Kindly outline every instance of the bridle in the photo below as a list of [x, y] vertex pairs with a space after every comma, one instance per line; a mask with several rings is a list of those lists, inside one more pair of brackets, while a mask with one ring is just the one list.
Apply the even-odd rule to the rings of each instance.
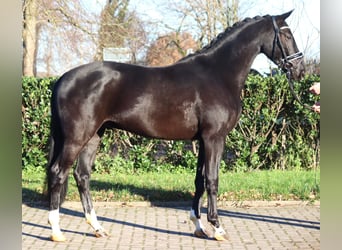
[[[272, 16], [273, 27], [275, 32], [275, 36], [273, 44], [272, 57], [273, 60], [274, 58], [274, 54], [276, 46], [278, 45], [280, 49], [282, 54], [282, 58], [278, 64], [279, 67], [286, 70], [286, 71], [290, 71], [293, 67], [293, 61], [295, 61], [303, 58], [304, 56], [302, 52], [298, 52], [288, 56], [286, 54], [282, 43], [280, 39], [280, 31], [284, 29], [291, 29], [287, 26], [284, 26], [279, 28], [277, 24], [274, 16]], [[299, 64], [302, 61], [298, 61]]]
[[279, 46], [280, 50], [282, 54], [282, 58], [278, 64], [278, 68], [279, 67], [285, 71], [287, 77], [291, 92], [295, 99], [301, 104], [305, 107], [310, 109], [310, 110], [314, 109], [312, 107], [308, 105], [303, 103], [294, 91], [293, 84], [292, 73], [292, 69], [294, 66], [293, 62], [298, 60], [297, 65], [300, 63], [304, 56], [305, 55], [301, 52], [297, 52], [293, 54], [287, 56], [285, 52], [284, 48], [280, 39], [280, 30], [287, 29], [291, 29], [287, 26], [284, 26], [279, 28], [277, 24], [274, 16], [272, 16], [273, 27], [275, 32], [275, 36], [273, 44], [272, 55], [272, 59], [274, 59], [274, 55], [276, 46]]

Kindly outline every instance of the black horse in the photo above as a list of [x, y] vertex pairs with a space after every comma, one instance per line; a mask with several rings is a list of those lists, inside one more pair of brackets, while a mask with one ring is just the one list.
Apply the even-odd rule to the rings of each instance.
[[253, 60], [259, 53], [263, 53], [297, 81], [304, 73], [303, 53], [299, 52], [293, 36], [285, 20], [293, 11], [280, 15], [248, 18], [236, 24], [222, 33], [207, 46], [195, 53], [184, 58], [172, 65], [164, 67], [148, 67], [112, 62], [95, 62], [75, 68], [65, 73], [55, 84], [51, 101], [51, 148], [47, 172], [48, 184], [48, 193], [50, 202], [49, 221], [52, 228], [52, 241], [65, 241], [59, 225], [59, 208], [66, 195], [67, 178], [73, 163], [78, 160], [74, 173], [87, 222], [94, 228], [96, 237], [102, 237], [108, 235], [98, 222], [93, 206], [89, 190], [90, 173], [97, 147], [106, 128], [122, 129], [145, 137], [172, 140], [199, 140], [199, 153], [195, 183], [196, 189], [190, 216], [196, 227], [195, 235], [199, 237], [208, 237], [209, 233], [204, 227], [200, 220], [201, 197], [206, 189], [208, 196], [208, 211], [207, 218], [214, 229], [214, 237], [218, 240], [225, 240], [228, 236], [219, 223], [217, 209], [218, 176], [219, 166], [226, 136], [235, 127], [241, 112], [241, 102], [240, 95]]

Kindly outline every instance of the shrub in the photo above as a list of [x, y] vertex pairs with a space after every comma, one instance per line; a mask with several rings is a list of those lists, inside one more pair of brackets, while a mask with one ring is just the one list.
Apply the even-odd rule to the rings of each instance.
[[[320, 116], [304, 107], [295, 100], [289, 90], [288, 82], [285, 76], [279, 74], [272, 77], [264, 77], [257, 75], [250, 75], [247, 80], [243, 94], [243, 110], [237, 126], [228, 136], [226, 142], [226, 150], [227, 154], [224, 159], [229, 169], [245, 171], [255, 169], [288, 169], [296, 167], [305, 168], [317, 167], [319, 160], [319, 126]], [[308, 88], [316, 81], [320, 81], [318, 76], [306, 76], [306, 78], [295, 85], [295, 91], [302, 98], [302, 102], [312, 105], [319, 97], [309, 94]]]
[[[293, 99], [285, 75], [278, 75], [271, 77], [264, 77], [257, 75], [249, 75], [242, 94], [243, 108], [241, 117], [235, 129], [231, 131], [227, 138], [221, 166], [222, 170], [247, 171], [257, 169], [273, 169], [310, 168], [317, 167], [319, 163], [319, 130], [320, 116], [304, 107]], [[116, 171], [133, 173], [141, 171], [173, 171], [194, 170], [196, 165], [198, 148], [190, 142], [184, 141], [172, 141], [150, 140], [121, 131], [116, 130], [105, 133], [99, 148], [95, 165], [95, 171], [106, 172]], [[56, 82], [56, 78], [45, 78], [39, 79], [25, 76], [22, 81], [23, 88], [22, 97], [22, 169], [42, 169], [47, 163], [48, 141], [50, 130], [50, 100], [52, 85]], [[295, 86], [295, 91], [302, 99], [303, 103], [313, 104], [319, 97], [313, 95], [308, 92], [308, 88], [316, 81], [321, 79], [317, 76], [307, 76]]]
[[35, 168], [44, 167], [47, 163], [47, 157], [46, 155], [48, 148], [47, 142], [49, 137], [50, 127], [50, 108], [51, 86], [55, 82], [56, 78], [44, 78], [40, 79], [32, 77], [24, 77], [22, 80], [22, 168]]

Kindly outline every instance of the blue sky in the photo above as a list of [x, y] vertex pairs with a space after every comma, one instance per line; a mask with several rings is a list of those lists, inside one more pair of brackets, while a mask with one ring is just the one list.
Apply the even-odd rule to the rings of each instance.
[[[246, 0], [240, 0], [240, 18], [251, 17], [258, 15], [272, 14], [271, 15], [281, 14], [294, 9], [294, 11], [287, 21], [293, 32], [299, 49], [305, 53], [307, 57], [318, 59], [320, 58], [320, 0], [279, 0], [275, 1], [267, 0], [260, 0], [256, 1]], [[155, 20], [166, 23], [170, 26], [177, 27], [178, 24], [174, 17], [168, 16], [168, 12], [163, 11], [162, 7], [170, 1], [166, 0], [147, 0], [143, 1], [139, 0], [131, 0], [131, 6], [144, 18], [148, 20]], [[264, 55], [258, 55], [252, 67], [262, 72], [269, 71], [269, 66], [274, 66], [272, 62], [267, 59]], [[162, 27], [160, 32], [163, 32]]]

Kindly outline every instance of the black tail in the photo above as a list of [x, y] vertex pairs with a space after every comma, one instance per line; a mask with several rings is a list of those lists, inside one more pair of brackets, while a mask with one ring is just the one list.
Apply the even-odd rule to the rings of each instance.
[[49, 152], [47, 158], [48, 156], [48, 162], [46, 166], [46, 174], [44, 184], [44, 188], [43, 195], [45, 198], [45, 200], [50, 201], [51, 184], [50, 177], [50, 170], [52, 166], [54, 150], [54, 140], [52, 136], [52, 134], [49, 139]]
[[[60, 170], [57, 168], [56, 170], [55, 166], [59, 158], [63, 148], [63, 134], [60, 126], [60, 122], [57, 110], [56, 111], [57, 104], [56, 99], [54, 94], [56, 89], [54, 89], [51, 100], [51, 118], [49, 147], [48, 162], [46, 169], [46, 173], [45, 188], [44, 195], [50, 204], [51, 193], [53, 184], [54, 185], [55, 180], [56, 181], [53, 177], [53, 173]], [[68, 177], [62, 186], [60, 193], [60, 205], [64, 202], [67, 192], [68, 186]], [[55, 88], [59, 84], [55, 83]]]
[[[54, 181], [52, 175], [52, 168], [54, 164], [58, 159], [58, 155], [55, 151], [59, 152], [61, 151], [56, 148], [58, 148], [52, 135], [50, 138], [50, 148], [48, 158], [48, 162], [46, 170], [46, 174], [45, 187], [44, 196], [47, 201], [50, 202], [51, 190]], [[60, 193], [60, 203], [61, 205], [64, 201], [67, 193], [68, 187], [68, 177], [62, 186]]]

